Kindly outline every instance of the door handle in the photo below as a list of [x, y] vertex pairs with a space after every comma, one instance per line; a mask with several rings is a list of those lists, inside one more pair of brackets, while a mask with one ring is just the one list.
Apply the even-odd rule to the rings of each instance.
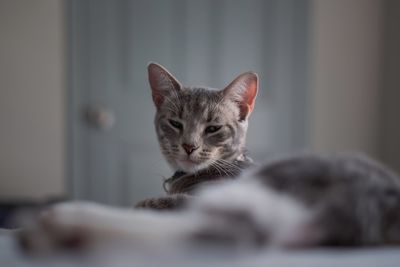
[[114, 111], [110, 109], [105, 107], [99, 107], [95, 108], [87, 108], [85, 112], [85, 117], [86, 123], [90, 126], [99, 130], [108, 130], [112, 129], [115, 124], [115, 116]]

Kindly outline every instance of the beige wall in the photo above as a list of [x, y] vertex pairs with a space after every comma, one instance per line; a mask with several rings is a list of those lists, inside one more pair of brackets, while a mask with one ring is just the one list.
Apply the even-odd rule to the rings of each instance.
[[31, 198], [40, 198], [50, 196], [57, 196], [65, 192], [64, 179], [64, 77], [64, 29], [62, 0], [0, 0], [0, 7], [0, 176], [0, 199]]
[[400, 172], [400, 26], [400, 1], [396, 0], [386, 0], [384, 5], [385, 27], [384, 62], [382, 76], [383, 85], [382, 83], [383, 96], [381, 104], [382, 110], [382, 120], [380, 125], [381, 133], [380, 138], [381, 136], [381, 156], [388, 164]]
[[382, 29], [381, 16], [382, 8], [380, 0], [314, 0], [314, 6], [312, 52], [312, 97], [310, 113], [311, 123], [310, 142], [313, 149], [319, 151], [344, 151], [353, 150], [362, 151], [374, 156], [378, 155], [378, 127], [380, 109], [379, 86], [380, 79], [379, 72], [381, 65], [381, 41]]

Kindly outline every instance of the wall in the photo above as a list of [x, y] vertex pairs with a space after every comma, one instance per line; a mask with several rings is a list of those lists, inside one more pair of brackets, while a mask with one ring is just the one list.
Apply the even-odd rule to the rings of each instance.
[[396, 0], [386, 0], [384, 6], [385, 28], [384, 62], [382, 74], [382, 88], [383, 92], [381, 105], [382, 109], [382, 120], [380, 125], [381, 133], [381, 143], [380, 141], [381, 148], [380, 152], [383, 159], [400, 173], [400, 103], [400, 33], [399, 29], [400, 21], [400, 1]]
[[[324, 151], [360, 150], [383, 159], [392, 166], [400, 170], [400, 125], [398, 121], [400, 92], [399, 88], [400, 36], [398, 29], [400, 22], [400, 2], [396, 0], [381, 1], [377, 0], [313, 0], [313, 38], [311, 43], [312, 69], [309, 116], [311, 124], [309, 142], [313, 150]], [[66, 190], [64, 180], [65, 166], [64, 127], [64, 82], [65, 78], [63, 0], [1, 0], [0, 6], [0, 199], [21, 198], [36, 198], [64, 194]], [[381, 43], [382, 26], [386, 26], [384, 47]], [[381, 63], [382, 47], [385, 51], [383, 64]], [[381, 78], [379, 67], [384, 66]]]
[[64, 194], [64, 101], [64, 37], [63, 4], [61, 0], [1, 0], [0, 5], [0, 131], [0, 199], [19, 199], [40, 198]]
[[378, 129], [380, 106], [380, 92], [379, 88], [381, 60], [381, 43], [382, 25], [381, 20], [382, 2], [378, 0], [313, 0], [314, 7], [312, 52], [311, 103], [309, 116], [311, 121], [310, 142], [312, 149], [325, 152], [329, 151], [358, 150], [374, 156], [378, 155]]

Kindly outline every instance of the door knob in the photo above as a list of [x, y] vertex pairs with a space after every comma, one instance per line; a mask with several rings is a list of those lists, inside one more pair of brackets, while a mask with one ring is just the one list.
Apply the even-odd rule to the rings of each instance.
[[115, 123], [115, 116], [113, 110], [103, 107], [99, 107], [97, 108], [87, 108], [85, 112], [85, 118], [87, 123], [92, 127], [101, 130], [107, 130], [112, 129]]

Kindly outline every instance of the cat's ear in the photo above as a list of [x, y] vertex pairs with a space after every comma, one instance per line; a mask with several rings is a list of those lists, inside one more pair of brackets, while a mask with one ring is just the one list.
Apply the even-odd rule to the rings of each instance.
[[244, 120], [248, 118], [252, 111], [253, 110], [258, 89], [258, 75], [253, 72], [247, 72], [240, 75], [227, 86], [222, 92], [224, 96], [229, 98], [236, 102], [237, 102], [238, 106], [240, 110], [240, 120]]
[[163, 102], [165, 98], [171, 93], [171, 90], [175, 90], [178, 91], [182, 89], [182, 87], [179, 81], [163, 67], [161, 65], [151, 62], [148, 66], [148, 77], [152, 93], [153, 102], [158, 109]]

